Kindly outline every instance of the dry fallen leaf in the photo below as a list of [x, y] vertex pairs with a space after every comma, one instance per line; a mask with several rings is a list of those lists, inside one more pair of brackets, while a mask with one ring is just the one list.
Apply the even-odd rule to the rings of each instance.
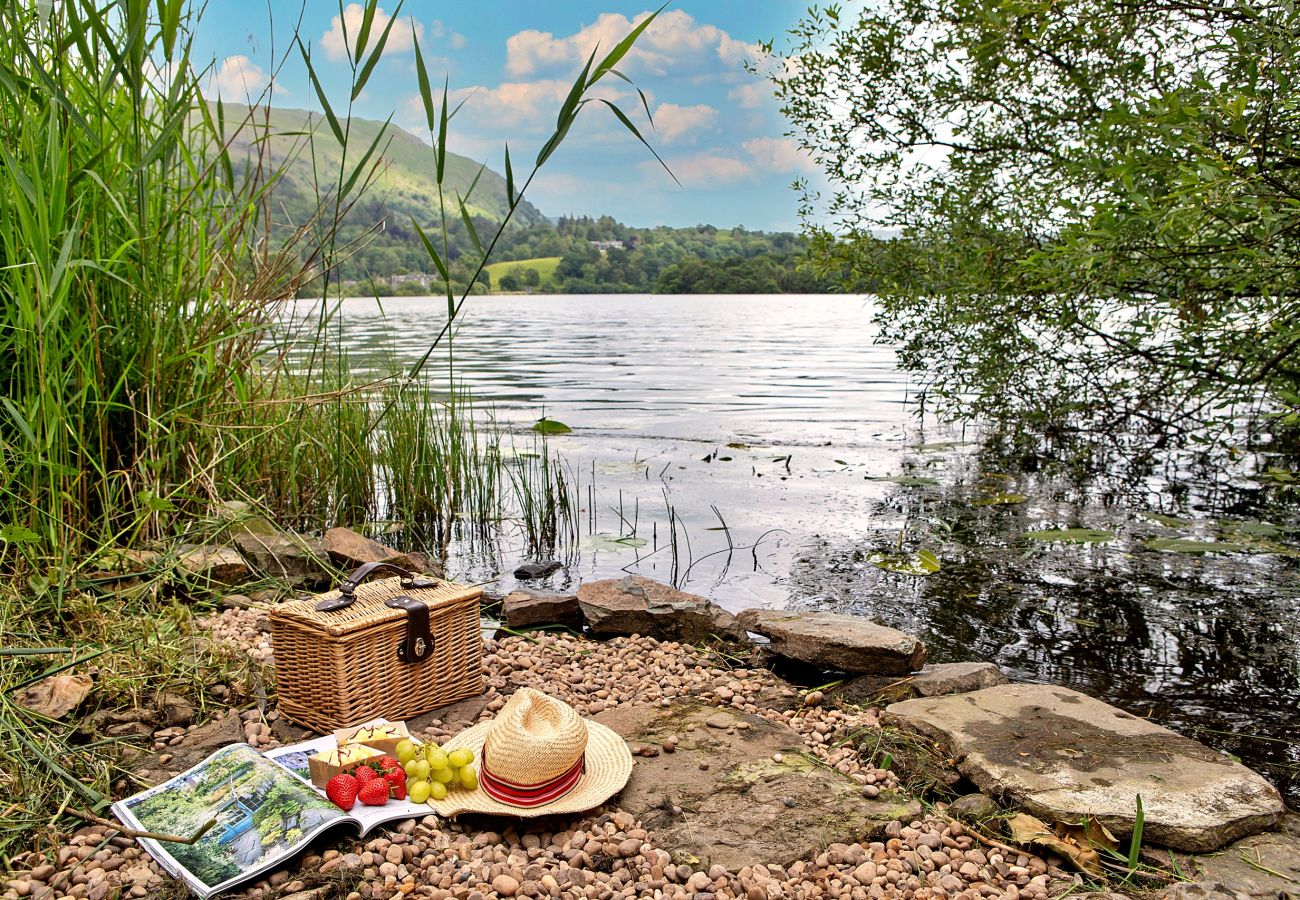
[[[1042, 821], [1028, 814], [1020, 813], [1007, 821], [1014, 843], [1031, 844], [1047, 848], [1061, 854], [1081, 870], [1093, 874], [1103, 874], [1100, 856], [1089, 842], [1089, 833], [1100, 833], [1086, 826], [1073, 825], [1061, 827], [1066, 833], [1060, 836]], [[1094, 823], [1096, 829], [1109, 836], [1105, 829]]]
[[43, 680], [30, 685], [19, 692], [16, 697], [17, 702], [24, 707], [52, 719], [59, 719], [76, 709], [81, 704], [92, 688], [94, 682], [90, 676], [80, 674], [76, 675], [60, 674]]

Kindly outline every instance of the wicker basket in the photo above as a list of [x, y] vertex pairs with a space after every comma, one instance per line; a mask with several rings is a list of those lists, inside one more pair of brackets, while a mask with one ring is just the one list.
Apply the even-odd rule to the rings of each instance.
[[[280, 711], [293, 721], [322, 733], [383, 717], [393, 720], [407, 719], [452, 702], [483, 693], [482, 648], [479, 612], [480, 589], [412, 574], [388, 563], [372, 563], [360, 568], [337, 590], [275, 608], [270, 617]], [[365, 578], [378, 569], [396, 570], [400, 576], [362, 584]]]

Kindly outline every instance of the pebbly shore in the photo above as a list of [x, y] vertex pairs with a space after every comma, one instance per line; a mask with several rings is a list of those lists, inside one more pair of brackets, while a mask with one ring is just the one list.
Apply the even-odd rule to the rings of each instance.
[[[908, 900], [972, 900], [984, 897], [1036, 900], [1080, 889], [1081, 878], [1062, 869], [1063, 861], [996, 846], [938, 808], [926, 814], [918, 804], [871, 835], [831, 844], [814, 856], [785, 865], [754, 864], [731, 871], [719, 865], [699, 866], [658, 846], [655, 834], [618, 806], [618, 797], [605, 807], [582, 816], [545, 819], [526, 824], [487, 818], [450, 823], [432, 816], [400, 822], [361, 841], [336, 833], [325, 837], [299, 862], [229, 896], [258, 900], [309, 900], [420, 897], [483, 900], [496, 897], [675, 898], [904, 898]], [[528, 684], [563, 698], [586, 716], [624, 707], [670, 706], [683, 699], [746, 713], [792, 729], [801, 737], [807, 754], [851, 779], [866, 798], [899, 788], [895, 771], [874, 767], [860, 756], [859, 743], [837, 737], [881, 728], [879, 708], [823, 705], [762, 668], [743, 667], [689, 644], [634, 636], [595, 641], [564, 633], [540, 632], [485, 642], [486, 693], [475, 702], [458, 704], [454, 714], [420, 720], [420, 736], [439, 741], [500, 709], [511, 691]], [[59, 843], [15, 858], [2, 896], [107, 900], [117, 897], [181, 897], [185, 892], [130, 840], [98, 824], [58, 836]], [[212, 640], [234, 645], [263, 663], [270, 657], [265, 614], [254, 609], [227, 609], [203, 622]], [[243, 738], [263, 749], [296, 737], [272, 707], [244, 711], [239, 720]], [[152, 759], [164, 767], [202, 725], [156, 733]], [[659, 754], [660, 747], [633, 747], [635, 753]], [[734, 816], [747, 815], [741, 803]]]

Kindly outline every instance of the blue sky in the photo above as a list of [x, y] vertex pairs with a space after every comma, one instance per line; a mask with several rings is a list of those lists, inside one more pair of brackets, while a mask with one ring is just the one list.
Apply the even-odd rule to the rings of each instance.
[[[784, 132], [785, 123], [764, 81], [743, 71], [743, 60], [756, 57], [757, 41], [781, 38], [807, 4], [788, 0], [682, 0], [661, 13], [620, 69], [648, 94], [656, 130], [645, 132], [684, 185], [679, 188], [599, 103], [588, 108], [560, 152], [545, 168], [528, 196], [548, 215], [607, 213], [633, 225], [713, 225], [796, 230], [794, 177], [821, 177]], [[563, 97], [593, 45], [609, 48], [649, 11], [645, 4], [589, 0], [483, 0], [455, 3], [408, 0], [394, 25], [389, 48], [353, 109], [357, 115], [381, 119], [394, 112], [397, 124], [427, 138], [416, 86], [412, 34], [417, 38], [433, 78], [449, 75], [454, 97], [470, 97], [452, 125], [452, 150], [483, 159], [500, 172], [503, 145], [508, 139], [517, 172], [547, 137]], [[285, 57], [298, 16], [332, 104], [346, 106], [349, 67], [343, 35], [356, 36], [360, 6], [338, 0], [256, 3], [249, 0], [211, 0], [196, 31], [198, 59], [213, 62], [209, 91], [231, 101], [264, 91], [278, 59]], [[273, 102], [280, 107], [318, 107], [295, 51], [274, 80]], [[619, 103], [641, 127], [646, 124], [639, 100], [628, 84], [611, 78], [601, 94]], [[385, 19], [397, 5], [394, 0], [382, 4]]]

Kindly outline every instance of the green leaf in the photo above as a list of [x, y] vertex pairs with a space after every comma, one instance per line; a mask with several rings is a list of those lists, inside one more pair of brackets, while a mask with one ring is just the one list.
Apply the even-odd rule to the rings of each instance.
[[593, 84], [620, 62], [629, 51], [636, 41], [646, 29], [669, 4], [666, 3], [636, 26], [599, 64], [587, 85]]
[[[368, 43], [369, 36], [378, 6], [378, 0], [366, 0], [364, 7], [361, 25], [355, 43], [353, 61], [359, 63]], [[389, 21], [390, 28], [392, 23], [396, 18], [396, 12]], [[341, 16], [340, 27], [345, 27]]]
[[18, 524], [8, 524], [0, 527], [0, 541], [7, 543], [20, 544], [39, 542], [40, 538], [38, 534], [25, 526]]
[[1242, 544], [1199, 540], [1173, 537], [1158, 537], [1147, 540], [1143, 546], [1149, 549], [1164, 552], [1193, 554], [1216, 553], [1249, 553], [1251, 548]]
[[543, 417], [536, 422], [531, 428], [532, 431], [545, 435], [551, 435], [568, 434], [572, 432], [571, 428], [563, 423], [558, 421]]
[[866, 480], [889, 482], [908, 487], [917, 487], [936, 486], [940, 484], [939, 480], [931, 477], [912, 475], [893, 475], [891, 476], [866, 476]]
[[941, 561], [932, 550], [923, 549], [913, 554], [899, 553], [876, 553], [869, 558], [869, 562], [874, 566], [888, 572], [916, 577], [926, 577], [940, 571], [942, 567]]
[[139, 496], [140, 501], [143, 506], [148, 509], [155, 512], [169, 512], [175, 510], [175, 506], [171, 501], [166, 498], [158, 496], [151, 491], [144, 491]]
[[345, 133], [329, 102], [312, 63], [310, 54], [299, 40], [299, 49], [311, 83], [327, 119], [329, 125], [336, 139], [340, 145], [346, 145]]
[[1175, 528], [1188, 526], [1193, 523], [1189, 520], [1180, 518], [1173, 516], [1151, 512], [1142, 512], [1140, 515], [1144, 518], [1161, 525]]
[[443, 185], [445, 170], [448, 123], [448, 106], [449, 78], [445, 78], [437, 138], [436, 181], [439, 186]]
[[509, 206], [514, 207], [516, 203], [515, 182], [511, 164], [508, 143], [505, 145], [505, 160], [504, 164], [505, 172], [507, 197]]
[[1099, 543], [1111, 541], [1116, 537], [1114, 533], [1100, 529], [1080, 528], [1038, 530], [1022, 532], [1021, 537], [1026, 539], [1044, 542], [1093, 543]]
[[470, 215], [463, 199], [457, 196], [460, 214], [461, 218], [474, 245], [481, 258], [484, 254], [483, 246], [476, 228]]
[[413, 36], [413, 46], [415, 57], [418, 88], [421, 100], [425, 111], [428, 131], [433, 134], [436, 127], [435, 107], [431, 87], [425, 62], [418, 43], [418, 39]]
[[[351, 97], [354, 102], [361, 93], [369, 79], [375, 67], [381, 58], [392, 29], [397, 19], [401, 6], [401, 1], [390, 18], [373, 51], [358, 75], [352, 91]], [[363, 35], [368, 35], [370, 24], [369, 20], [363, 22]], [[359, 37], [357, 51], [359, 60], [363, 45]], [[367, 14], [372, 16], [370, 9], [368, 4]]]
[[624, 536], [608, 534], [592, 534], [583, 538], [580, 543], [581, 549], [598, 550], [625, 550], [634, 549], [645, 546], [647, 542], [645, 539], [632, 536]]
[[441, 257], [438, 253], [433, 244], [417, 221], [412, 216], [411, 221], [422, 241], [427, 253], [431, 258], [444, 282], [450, 284], [450, 280], [448, 270]]
[[600, 101], [610, 108], [619, 120], [651, 153], [673, 180], [681, 187], [681, 183], [665, 162], [641, 134], [634, 124], [618, 106], [611, 102], [602, 98]]

